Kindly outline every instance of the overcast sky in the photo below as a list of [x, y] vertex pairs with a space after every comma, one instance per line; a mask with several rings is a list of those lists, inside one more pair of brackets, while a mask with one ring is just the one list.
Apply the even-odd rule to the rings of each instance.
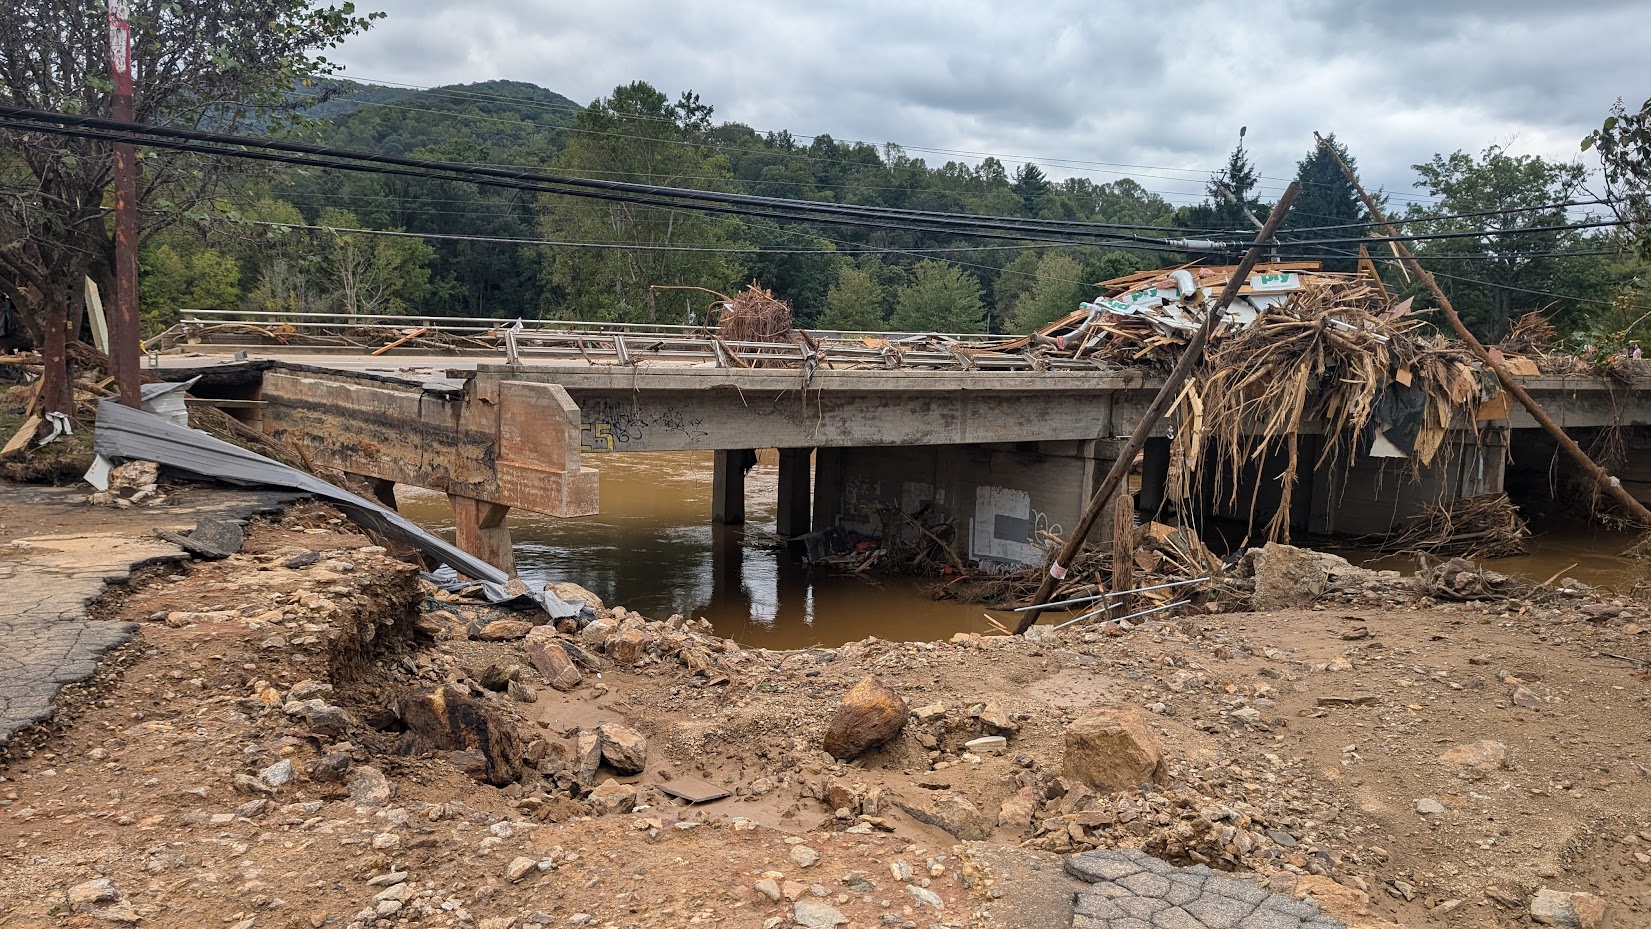
[[1444, 152], [1502, 143], [1514, 151], [1570, 160], [1619, 95], [1636, 105], [1651, 94], [1651, 73], [1638, 50], [1651, 45], [1651, 17], [1644, 2], [1385, 0], [1378, 2], [1039, 2], [1035, 0], [847, 0], [811, 3], [745, 0], [585, 0], [365, 0], [390, 16], [334, 54], [352, 78], [427, 86], [501, 79], [533, 82], [585, 104], [634, 79], [646, 80], [672, 97], [689, 88], [715, 107], [716, 118], [806, 136], [898, 143], [933, 165], [993, 152], [1011, 165], [1033, 159], [1054, 176], [1082, 174], [1102, 182], [1126, 175], [1180, 203], [1202, 198], [1202, 177], [1222, 164], [1243, 125], [1252, 155], [1275, 194], [1313, 143], [1312, 131], [1334, 132], [1349, 146], [1366, 178], [1403, 200], [1418, 194], [1410, 165]]

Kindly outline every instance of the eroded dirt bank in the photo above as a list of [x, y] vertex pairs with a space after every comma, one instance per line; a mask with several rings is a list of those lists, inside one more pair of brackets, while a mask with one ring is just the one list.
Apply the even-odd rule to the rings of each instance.
[[[1355, 926], [1527, 926], [1538, 891], [1589, 892], [1607, 907], [1602, 926], [1634, 927], [1651, 906], [1651, 723], [1646, 612], [1635, 603], [1563, 596], [1441, 604], [1419, 598], [1394, 577], [1336, 578], [1312, 607], [1153, 621], [1127, 632], [1075, 630], [1027, 639], [963, 636], [946, 643], [855, 642], [840, 648], [782, 652], [743, 648], [680, 619], [657, 623], [606, 605], [557, 632], [532, 616], [445, 601], [324, 508], [303, 506], [252, 528], [243, 554], [157, 574], [106, 608], [140, 628], [129, 665], [28, 754], [18, 750], [0, 770], [0, 926], [402, 927], [703, 926], [1054, 926], [1070, 920], [1059, 856], [1089, 848], [1132, 847], [1180, 864], [1202, 862], [1320, 905]], [[846, 692], [871, 675], [907, 703], [899, 735], [846, 764], [823, 753], [819, 745]], [[1072, 724], [1101, 709], [1144, 731], [1140, 786], [1109, 789], [1084, 784], [1110, 771], [1075, 770], [1067, 756]], [[664, 791], [731, 793], [692, 807]]]

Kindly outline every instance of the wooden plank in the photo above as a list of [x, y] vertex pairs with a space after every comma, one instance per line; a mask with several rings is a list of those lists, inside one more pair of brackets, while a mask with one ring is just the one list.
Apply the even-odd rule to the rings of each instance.
[[[1120, 492], [1114, 505], [1113, 544], [1111, 589], [1115, 591], [1126, 591], [1134, 588], [1135, 558], [1134, 535], [1134, 501], [1130, 494]], [[1134, 598], [1131, 594], [1116, 597], [1111, 605], [1111, 615], [1115, 617], [1128, 616], [1133, 610]]]
[[8, 457], [24, 449], [34, 437], [43, 420], [40, 415], [31, 415], [26, 419], [18, 430], [0, 451], [0, 457]]

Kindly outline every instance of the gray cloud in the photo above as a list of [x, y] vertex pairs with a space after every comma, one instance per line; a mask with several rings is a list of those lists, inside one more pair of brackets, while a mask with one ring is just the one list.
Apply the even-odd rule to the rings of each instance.
[[1651, 93], [1651, 84], [1632, 51], [1651, 40], [1651, 20], [1638, 2], [1553, 3], [1549, 0], [1459, 3], [1434, 0], [1133, 3], [845, 0], [812, 3], [607, 1], [592, 3], [395, 0], [384, 4], [390, 16], [337, 52], [353, 77], [430, 85], [504, 78], [533, 82], [585, 103], [630, 80], [645, 79], [670, 95], [692, 88], [724, 118], [767, 130], [903, 145], [932, 164], [997, 152], [1010, 165], [1031, 157], [1055, 176], [1081, 174], [1102, 181], [1130, 175], [1179, 203], [1201, 198], [1203, 176], [1223, 163], [1240, 126], [1268, 184], [1279, 189], [1312, 144], [1312, 131], [1333, 131], [1350, 146], [1369, 180], [1397, 194], [1413, 196], [1411, 165], [1439, 153], [1506, 142], [1516, 151], [1569, 160], [1618, 95], [1636, 102]]

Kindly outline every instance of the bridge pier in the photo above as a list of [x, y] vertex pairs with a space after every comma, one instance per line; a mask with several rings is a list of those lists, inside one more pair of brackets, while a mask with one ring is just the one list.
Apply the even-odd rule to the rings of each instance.
[[452, 494], [448, 494], [455, 520], [455, 543], [459, 548], [488, 562], [508, 574], [514, 574], [513, 547], [507, 520], [510, 506]]
[[745, 475], [755, 460], [754, 450], [746, 449], [716, 450], [713, 455], [712, 506], [712, 523], [726, 525], [742, 525], [746, 519], [745, 498]]
[[793, 538], [811, 531], [812, 515], [811, 508], [812, 448], [781, 448], [779, 452], [776, 533], [783, 538]]
[[[1060, 537], [1075, 524], [1115, 456], [1117, 443], [1112, 440], [1071, 441], [845, 448], [821, 448], [816, 458], [815, 529], [836, 526], [864, 538], [895, 531], [913, 542], [918, 530], [909, 525], [887, 525], [880, 513], [891, 506], [929, 527], [950, 521], [957, 529], [957, 537], [949, 542], [959, 558], [1001, 568], [1040, 563], [1045, 531]], [[1091, 535], [1092, 540], [1104, 542], [1111, 532], [1105, 521]]]

